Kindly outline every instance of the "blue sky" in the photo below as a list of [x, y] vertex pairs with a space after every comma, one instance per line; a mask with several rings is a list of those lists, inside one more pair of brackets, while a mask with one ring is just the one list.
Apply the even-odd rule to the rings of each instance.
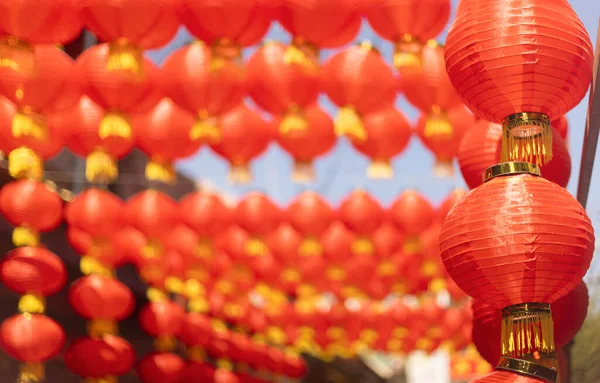
[[[433, 176], [432, 169], [434, 158], [421, 144], [415, 136], [406, 151], [392, 162], [396, 176], [390, 180], [370, 180], [365, 175], [368, 161], [355, 151], [345, 140], [341, 139], [330, 154], [316, 163], [317, 181], [311, 185], [301, 185], [291, 182], [292, 161], [286, 153], [273, 143], [268, 151], [251, 165], [255, 180], [247, 185], [232, 185], [227, 181], [228, 164], [205, 149], [201, 150], [197, 155], [178, 164], [179, 169], [192, 178], [206, 180], [229, 194], [240, 196], [254, 190], [265, 192], [277, 203], [285, 205], [295, 196], [305, 190], [315, 190], [325, 197], [331, 204], [336, 204], [353, 189], [359, 187], [366, 189], [384, 205], [389, 205], [398, 194], [409, 188], [418, 190], [426, 196], [435, 204], [439, 203], [456, 186], [463, 187], [464, 185], [457, 167], [454, 178], [442, 179]], [[570, 124], [570, 140], [573, 168], [569, 190], [574, 194], [576, 190], [587, 105], [587, 98], [568, 115]], [[595, 45], [596, 30], [600, 13], [600, 2], [587, 0], [571, 0], [571, 4], [586, 26]], [[380, 49], [387, 62], [391, 64], [393, 45], [378, 37], [365, 22], [356, 41], [367, 39]], [[168, 46], [161, 50], [150, 52], [149, 56], [159, 64], [169, 53], [190, 39], [186, 31], [181, 30], [175, 40]], [[589, 202], [590, 216], [600, 219], [600, 214], [596, 212], [600, 206], [600, 199], [595, 197], [599, 190], [599, 182], [593, 182]], [[400, 96], [397, 99], [397, 105], [413, 123], [419, 113]], [[265, 38], [288, 42], [291, 38], [275, 23]], [[337, 109], [322, 95], [320, 104], [333, 115]], [[334, 51], [324, 51], [321, 56], [326, 60]], [[252, 53], [252, 48], [244, 52], [245, 57]], [[444, 41], [446, 31], [437, 40]], [[453, 0], [453, 10], [456, 6], [457, 0]]]

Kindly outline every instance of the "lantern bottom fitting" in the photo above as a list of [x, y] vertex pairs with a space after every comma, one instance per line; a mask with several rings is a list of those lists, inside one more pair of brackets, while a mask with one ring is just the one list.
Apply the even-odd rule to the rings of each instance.
[[543, 366], [529, 361], [513, 358], [503, 356], [500, 360], [496, 370], [500, 370], [513, 372], [518, 374], [535, 378], [550, 383], [556, 383], [558, 376], [556, 369]]
[[497, 177], [521, 174], [529, 174], [537, 176], [541, 176], [540, 168], [535, 164], [527, 162], [520, 162], [513, 161], [509, 162], [503, 162], [492, 166], [484, 170], [482, 177], [483, 183]]

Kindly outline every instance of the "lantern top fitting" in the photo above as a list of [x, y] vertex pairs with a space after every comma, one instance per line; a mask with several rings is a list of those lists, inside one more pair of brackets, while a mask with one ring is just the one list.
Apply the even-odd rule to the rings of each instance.
[[541, 176], [541, 174], [539, 166], [533, 163], [525, 162], [517, 162], [514, 161], [510, 162], [505, 162], [494, 165], [490, 167], [485, 170], [482, 177], [484, 183], [494, 178], [502, 176], [521, 174], [529, 174], [537, 176]]

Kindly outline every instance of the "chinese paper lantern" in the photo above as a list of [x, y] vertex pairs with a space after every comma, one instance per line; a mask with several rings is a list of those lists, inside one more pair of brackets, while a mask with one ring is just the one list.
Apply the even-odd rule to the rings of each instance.
[[[483, 4], [469, 0], [462, 3], [446, 40], [445, 55], [447, 70], [451, 80], [466, 105], [480, 117], [489, 121], [503, 124], [502, 160], [522, 160], [543, 165], [552, 159], [550, 121], [564, 115], [580, 102], [586, 93], [591, 80], [593, 60], [593, 48], [587, 31], [567, 1], [556, 1], [550, 5], [540, 0], [526, 3], [514, 1], [508, 3], [496, 0]], [[562, 21], [559, 29], [553, 19], [560, 15]], [[561, 38], [555, 37], [558, 32]]]
[[206, 362], [199, 361], [192, 361], [187, 363], [180, 376], [179, 383], [187, 382], [200, 381], [214, 381], [214, 376], [215, 370], [211, 365]]
[[63, 207], [63, 202], [58, 194], [43, 183], [32, 180], [18, 180], [6, 184], [0, 191], [0, 211], [7, 221], [14, 227], [12, 239], [15, 246], [38, 246], [40, 233], [52, 231], [58, 227], [62, 221]]
[[[457, 157], [463, 177], [468, 186], [472, 189], [476, 187], [482, 183], [482, 176], [485, 169], [501, 161], [502, 139], [502, 126], [498, 124], [481, 121], [476, 124], [466, 132], [464, 137], [460, 145]], [[571, 170], [571, 159], [566, 144], [554, 129], [551, 130], [553, 139], [552, 143], [553, 157], [553, 161], [539, 167], [543, 177], [564, 187], [566, 187], [570, 178]]]
[[206, 143], [218, 143], [221, 137], [221, 133], [218, 126], [218, 116], [222, 115], [241, 103], [244, 95], [244, 73], [241, 67], [229, 61], [224, 61], [219, 71], [211, 71], [210, 66], [213, 54], [210, 48], [201, 42], [198, 42], [177, 50], [166, 59], [161, 69], [161, 85], [167, 95], [179, 106], [195, 116], [195, 121], [189, 132], [190, 139]]
[[434, 211], [429, 201], [423, 196], [415, 190], [406, 190], [393, 203], [388, 210], [388, 217], [396, 226], [399, 230], [407, 236], [403, 249], [406, 254], [413, 254], [420, 253], [423, 249], [423, 245], [419, 237], [421, 233], [431, 226], [434, 218]]
[[336, 105], [341, 108], [335, 121], [337, 135], [346, 135], [358, 141], [364, 141], [367, 137], [362, 116], [386, 107], [392, 106], [396, 97], [396, 82], [391, 69], [383, 59], [378, 51], [368, 42], [364, 42], [359, 45], [352, 46], [332, 56], [322, 67], [321, 74], [323, 90]]
[[180, 375], [185, 366], [184, 360], [178, 355], [171, 353], [152, 353], [143, 358], [138, 364], [136, 368], [137, 375], [143, 383], [178, 383]]
[[266, 1], [258, 0], [243, 1], [237, 0], [228, 0], [210, 3], [200, 0], [183, 0], [180, 5], [179, 14], [179, 19], [194, 36], [203, 41], [211, 47], [213, 54], [211, 65], [212, 70], [219, 70], [224, 66], [226, 61], [241, 62], [241, 49], [247, 47], [258, 44], [267, 32], [275, 16], [273, 7]]
[[[185, 317], [185, 310], [179, 305], [170, 301], [164, 297], [159, 298], [161, 299], [154, 300], [145, 305], [140, 312], [139, 317], [139, 322], [142, 329], [154, 338], [154, 346], [158, 355], [176, 355], [172, 353], [176, 346], [176, 337], [179, 333], [183, 325]], [[150, 354], [148, 357], [151, 361], [154, 354]]]
[[267, 124], [259, 115], [247, 108], [244, 104], [240, 104], [232, 110], [219, 117], [219, 124], [221, 131], [221, 139], [218, 143], [210, 145], [211, 149], [220, 156], [224, 158], [229, 162], [231, 167], [229, 177], [232, 182], [245, 183], [249, 182], [252, 178], [249, 167], [250, 161], [262, 154], [267, 148], [272, 137]]
[[250, 238], [246, 242], [244, 249], [245, 253], [249, 256], [259, 256], [264, 255], [269, 251], [264, 241], [265, 236], [275, 231], [281, 222], [282, 218], [281, 210], [265, 195], [261, 193], [252, 193], [248, 195], [237, 204], [235, 212], [236, 222], [239, 226], [250, 234]]
[[0, 5], [0, 12], [5, 16], [0, 22], [0, 29], [2, 33], [0, 67], [7, 68], [21, 72], [34, 73], [40, 65], [49, 64], [38, 61], [34, 52], [33, 44], [63, 44], [75, 39], [82, 29], [82, 24], [77, 9], [77, 1], [73, 0], [45, 1], [28, 0], [16, 2], [7, 2]]
[[336, 213], [326, 201], [316, 193], [308, 191], [301, 194], [294, 199], [289, 205], [286, 212], [286, 219], [289, 224], [303, 236], [302, 242], [298, 250], [301, 256], [322, 255], [322, 250], [319, 239], [331, 225], [336, 217]]
[[84, 21], [86, 28], [96, 35], [98, 40], [109, 43], [109, 54], [106, 68], [110, 71], [128, 71], [136, 75], [144, 74], [143, 51], [160, 48], [170, 42], [177, 32], [179, 26], [174, 3], [157, 0], [147, 1], [143, 3], [134, 0], [116, 1], [85, 0], [78, 4], [80, 17]]
[[[294, 167], [292, 175], [292, 179], [296, 182], [306, 182], [313, 181], [315, 177], [313, 166], [313, 161], [329, 152], [336, 145], [336, 138], [333, 122], [327, 113], [320, 108], [318, 104], [309, 105], [304, 111], [304, 116], [307, 123], [306, 129], [278, 135], [277, 140], [278, 144], [290, 154], [294, 160]], [[282, 123], [280, 118], [275, 117], [273, 123], [278, 126]]]
[[569, 125], [568, 119], [563, 115], [558, 118], [551, 123], [552, 126], [565, 141], [566, 143], [568, 139]]
[[298, 65], [294, 63], [286, 63], [284, 58], [286, 49], [284, 44], [277, 42], [270, 42], [262, 46], [251, 56], [246, 65], [246, 80], [248, 92], [254, 101], [263, 109], [274, 115], [283, 116], [278, 129], [281, 135], [286, 135], [293, 131], [307, 129], [308, 123], [304, 113], [304, 109], [317, 101], [320, 89], [319, 84], [320, 80], [317, 68]]
[[91, 320], [120, 321], [126, 319], [132, 312], [135, 307], [135, 303], [133, 295], [129, 288], [117, 279], [98, 275], [90, 275], [78, 279], [69, 287], [69, 302], [78, 314], [86, 319]]
[[394, 65], [401, 70], [423, 64], [421, 58], [423, 46], [428, 40], [436, 38], [445, 27], [449, 20], [451, 5], [449, 0], [429, 0], [425, 1], [413, 0], [386, 0], [372, 2], [366, 13], [369, 23], [376, 33], [395, 44]]
[[353, 40], [359, 31], [361, 25], [360, 2], [355, 0], [350, 1], [330, 0], [326, 1], [312, 0], [305, 1], [291, 0], [281, 0], [279, 5], [278, 20], [281, 24], [293, 37], [292, 45], [288, 49], [285, 58], [287, 62], [300, 64], [306, 67], [314, 67], [318, 63], [319, 49], [336, 48], [348, 44]]
[[370, 238], [373, 234], [381, 225], [384, 219], [384, 212], [382, 208], [376, 200], [364, 191], [359, 190], [353, 192], [343, 200], [338, 209], [338, 218], [346, 227], [358, 237], [352, 244], [352, 253], [362, 255], [374, 255], [375, 248]]
[[277, 285], [289, 295], [294, 295], [302, 277], [301, 271], [304, 265], [298, 264], [298, 257], [302, 242], [302, 236], [290, 225], [285, 223], [280, 225], [274, 232], [270, 234], [266, 242], [268, 247], [271, 251], [276, 259], [278, 264], [278, 268]]
[[118, 336], [105, 334], [100, 338], [84, 337], [74, 340], [65, 351], [64, 358], [66, 366], [74, 373], [84, 378], [106, 379], [112, 376], [118, 376], [125, 375], [134, 365], [136, 356], [132, 345], [124, 339]]
[[[525, 359], [535, 357], [535, 363], [551, 368], [554, 363], [555, 344], [550, 304], [574, 289], [581, 279], [589, 266], [594, 247], [594, 232], [589, 219], [580, 204], [563, 188], [536, 175], [537, 166], [527, 163], [505, 163], [490, 169], [491, 178], [468, 194], [456, 204], [445, 220], [440, 237], [440, 250], [444, 265], [459, 287], [476, 299], [491, 303], [498, 309], [502, 309], [502, 345], [503, 355]], [[494, 225], [499, 220], [513, 223], [509, 225]], [[485, 250], [495, 246], [496, 251], [492, 256]], [[517, 342], [516, 339], [532, 339], [532, 342]], [[494, 206], [484, 202], [491, 199], [495, 201]], [[555, 219], [557, 214], [561, 216], [560, 222]], [[530, 338], [535, 330], [536, 338]]]
[[149, 160], [145, 170], [147, 180], [173, 183], [176, 179], [176, 172], [173, 166], [174, 161], [188, 157], [196, 152], [200, 146], [200, 142], [191, 140], [189, 133], [194, 123], [194, 119], [192, 115], [180, 108], [166, 97], [149, 112], [134, 118], [134, 125], [136, 133], [138, 147], [148, 156]]
[[465, 196], [467, 192], [464, 189], [458, 188], [451, 191], [448, 195], [437, 208], [436, 211], [435, 223], [442, 224], [448, 214], [457, 202]]
[[407, 146], [409, 142], [411, 134], [411, 129], [409, 124], [405, 117], [399, 110], [393, 107], [385, 107], [380, 111], [373, 112], [363, 116], [363, 122], [366, 134], [366, 140], [357, 140], [351, 139], [352, 145], [361, 153], [368, 157], [371, 161], [367, 172], [368, 178], [389, 178], [393, 177], [393, 169], [390, 163], [392, 159], [403, 151]]
[[[376, 279], [381, 280], [389, 291], [392, 285], [396, 280], [400, 271], [398, 266], [397, 257], [405, 257], [406, 255], [402, 254], [398, 254], [402, 248], [404, 241], [403, 235], [395, 226], [385, 221], [372, 235], [372, 241], [374, 245], [377, 260]], [[385, 294], [390, 293], [387, 290]]]
[[98, 134], [101, 139], [111, 137], [132, 138], [131, 114], [149, 111], [158, 103], [162, 96], [160, 86], [160, 73], [158, 69], [149, 59], [145, 58], [140, 62], [140, 69], [144, 74], [143, 80], [137, 76], [131, 76], [128, 72], [108, 70], [108, 64], [113, 54], [118, 58], [123, 56], [126, 52], [112, 53], [110, 44], [105, 43], [94, 46], [86, 50], [78, 57], [76, 67], [80, 72], [82, 80], [82, 86], [84, 93], [105, 111], [98, 127]]

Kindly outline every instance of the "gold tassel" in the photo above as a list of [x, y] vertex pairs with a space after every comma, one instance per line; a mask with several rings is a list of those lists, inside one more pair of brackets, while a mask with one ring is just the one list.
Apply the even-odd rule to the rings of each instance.
[[523, 359], [529, 355], [540, 354], [542, 358], [555, 357], [554, 327], [551, 310], [549, 304], [535, 303], [525, 303], [516, 305], [510, 306], [502, 310], [502, 327], [501, 331], [502, 343], [502, 354], [505, 356]]
[[165, 279], [165, 288], [169, 293], [180, 295], [184, 290], [184, 282], [179, 278], [172, 276], [170, 276]]
[[450, 121], [447, 113], [442, 111], [438, 106], [434, 106], [426, 121], [424, 131], [424, 136], [428, 138], [451, 139], [453, 136], [454, 130], [451, 121]]
[[297, 106], [292, 106], [286, 113], [282, 121], [279, 126], [279, 131], [281, 135], [286, 136], [291, 133], [298, 132], [306, 131], [308, 127], [308, 123], [306, 119], [303, 115], [300, 110]]
[[270, 326], [267, 330], [266, 334], [268, 341], [277, 346], [285, 345], [286, 344], [288, 340], [285, 332], [280, 327], [276, 326]]
[[153, 181], [157, 181], [170, 184], [174, 184], [177, 178], [177, 174], [174, 168], [172, 163], [162, 162], [152, 159], [147, 164], [145, 170], [145, 176], [147, 180]]
[[400, 40], [395, 44], [395, 51], [393, 59], [394, 65], [398, 70], [419, 68], [422, 64], [422, 53], [423, 45], [420, 41], [409, 34], [404, 34]]
[[317, 47], [300, 37], [294, 37], [292, 44], [288, 46], [284, 55], [284, 63], [287, 65], [298, 65], [310, 71], [315, 71], [319, 69], [318, 63], [319, 57], [319, 51]]
[[407, 238], [406, 239], [403, 245], [403, 252], [407, 255], [412, 255], [421, 253], [423, 250], [423, 246], [421, 241], [419, 237], [417, 236], [411, 236]]
[[292, 180], [297, 183], [306, 184], [312, 183], [316, 179], [315, 174], [313, 166], [311, 161], [300, 161], [296, 160], [294, 164], [292, 176]]
[[128, 116], [120, 112], [115, 111], [113, 112], [109, 112], [104, 115], [100, 123], [98, 133], [99, 138], [103, 140], [112, 137], [116, 137], [128, 139], [132, 139], [132, 128]]
[[342, 281], [346, 279], [346, 272], [345, 270], [341, 268], [336, 266], [331, 266], [333, 267], [329, 267], [326, 271], [326, 275], [329, 280], [334, 281]]
[[208, 312], [209, 308], [209, 307], [208, 303], [204, 297], [200, 296], [201, 297], [196, 297], [189, 299], [187, 307], [188, 307], [188, 311], [192, 313], [204, 313]]
[[17, 111], [13, 117], [12, 122], [12, 133], [13, 137], [32, 137], [39, 141], [43, 141], [47, 140], [48, 136], [47, 126], [45, 117], [41, 114], [32, 111], [31, 108], [24, 108]]
[[544, 165], [552, 160], [552, 137], [549, 118], [545, 115], [540, 113], [516, 113], [505, 118], [502, 124], [503, 129], [502, 146], [502, 162], [515, 161], [520, 161], [534, 163], [537, 165]]
[[118, 323], [112, 320], [100, 319], [94, 319], [87, 322], [87, 330], [88, 334], [92, 337], [101, 337], [105, 335], [118, 335]]
[[248, 256], [255, 257], [262, 256], [266, 255], [268, 251], [268, 247], [261, 239], [257, 238], [252, 238], [246, 242], [245, 247], [245, 251]]
[[153, 240], [149, 240], [142, 249], [141, 252], [142, 257], [147, 259], [156, 258], [161, 256], [163, 252], [162, 246], [160, 242]]
[[32, 362], [30, 363], [25, 363], [21, 364], [19, 376], [17, 380], [18, 383], [28, 383], [41, 382], [45, 381], [45, 368], [43, 363]]
[[397, 267], [396, 266], [393, 262], [389, 261], [383, 261], [378, 265], [377, 270], [377, 275], [381, 277], [390, 277], [396, 275], [397, 271]]
[[32, 45], [26, 42], [20, 40], [11, 36], [0, 39], [0, 67], [4, 68], [8, 68], [25, 74], [34, 75], [36, 71], [36, 63], [34, 49]]
[[83, 275], [100, 275], [108, 277], [113, 277], [114, 275], [112, 270], [104, 265], [97, 259], [92, 256], [86, 255], [81, 258], [80, 263], [80, 269]]
[[109, 54], [106, 68], [109, 71], [124, 71], [129, 72], [141, 80], [144, 76], [144, 62], [142, 50], [132, 44], [126, 39], [121, 38], [109, 44]]
[[442, 178], [449, 178], [453, 177], [454, 173], [454, 168], [452, 160], [446, 160], [437, 158], [434, 165], [433, 172], [435, 176]]
[[207, 360], [207, 356], [206, 352], [202, 347], [198, 346], [192, 346], [187, 349], [186, 354], [188, 359], [195, 362], [203, 362]]
[[305, 257], [318, 256], [322, 255], [323, 251], [322, 245], [320, 244], [319, 240], [313, 237], [305, 237], [301, 243], [299, 249], [299, 254]]
[[13, 244], [17, 247], [25, 246], [32, 247], [37, 247], [39, 244], [40, 237], [39, 233], [35, 230], [29, 227], [25, 226], [18, 226], [13, 231], [12, 238]]
[[301, 276], [299, 272], [296, 270], [292, 268], [285, 268], [281, 273], [281, 279], [286, 282], [291, 283], [297, 283], [301, 280]]
[[230, 170], [228, 178], [231, 183], [238, 184], [246, 184], [252, 181], [252, 175], [248, 164], [231, 164]]
[[21, 147], [11, 151], [9, 154], [8, 161], [9, 173], [13, 178], [20, 179], [31, 179], [39, 181], [43, 178], [43, 160], [32, 150], [25, 147]]
[[198, 280], [194, 279], [187, 279], [183, 284], [182, 295], [188, 298], [193, 298], [203, 296], [205, 295], [206, 291], [204, 287]]
[[364, 142], [367, 138], [367, 133], [365, 129], [361, 118], [355, 109], [351, 105], [340, 109], [338, 114], [334, 122], [335, 127], [335, 131], [338, 136], [346, 136], [353, 140], [360, 142]]
[[189, 136], [192, 141], [200, 141], [207, 144], [218, 144], [221, 140], [221, 132], [217, 125], [217, 120], [209, 115], [207, 110], [202, 110], [198, 112], [198, 114], [195, 123], [190, 131]]
[[378, 159], [371, 162], [367, 170], [367, 177], [370, 179], [392, 179], [394, 175], [394, 171], [391, 165], [389, 160], [383, 159]]
[[224, 67], [225, 63], [229, 61], [236, 62], [241, 60], [241, 47], [237, 44], [228, 38], [224, 37], [225, 38], [220, 38], [213, 43], [212, 48], [212, 56], [210, 64], [210, 70], [213, 72], [218, 71]]
[[151, 287], [147, 289], [146, 295], [147, 297], [150, 302], [162, 302], [168, 300], [168, 297], [166, 293], [158, 288]]
[[361, 237], [356, 240], [352, 243], [351, 248], [352, 253], [362, 255], [373, 255], [375, 251], [374, 245], [370, 239], [365, 237]]
[[26, 314], [43, 314], [45, 311], [45, 297], [40, 295], [32, 294], [24, 294], [20, 299], [18, 305], [19, 312]]
[[115, 158], [106, 152], [100, 149], [97, 149], [86, 157], [86, 168], [85, 172], [87, 180], [92, 183], [107, 184], [115, 181], [118, 177], [118, 167]]
[[177, 342], [175, 338], [171, 336], [160, 336], [154, 340], [154, 345], [155, 349], [159, 352], [165, 353], [172, 352], [174, 351], [177, 345]]

